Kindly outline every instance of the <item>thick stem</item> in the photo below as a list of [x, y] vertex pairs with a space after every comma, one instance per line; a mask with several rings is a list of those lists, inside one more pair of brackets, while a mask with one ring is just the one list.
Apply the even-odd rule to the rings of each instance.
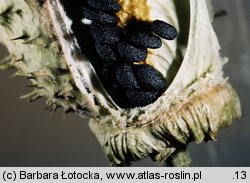
[[166, 165], [169, 167], [188, 167], [192, 166], [192, 161], [190, 155], [188, 151], [187, 146], [182, 146], [176, 150], [166, 161]]

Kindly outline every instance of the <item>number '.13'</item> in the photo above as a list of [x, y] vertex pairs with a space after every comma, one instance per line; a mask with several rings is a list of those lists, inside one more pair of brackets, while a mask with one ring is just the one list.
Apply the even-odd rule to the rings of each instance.
[[247, 171], [237, 171], [235, 172], [236, 178], [237, 179], [246, 179], [247, 176], [245, 175], [247, 175], [246, 172]]

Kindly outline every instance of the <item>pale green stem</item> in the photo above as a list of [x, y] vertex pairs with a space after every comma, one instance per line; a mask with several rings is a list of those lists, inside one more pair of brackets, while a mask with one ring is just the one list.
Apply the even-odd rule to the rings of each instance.
[[188, 151], [187, 146], [183, 146], [179, 148], [166, 160], [166, 165], [169, 167], [188, 167], [192, 166], [192, 161], [190, 155]]

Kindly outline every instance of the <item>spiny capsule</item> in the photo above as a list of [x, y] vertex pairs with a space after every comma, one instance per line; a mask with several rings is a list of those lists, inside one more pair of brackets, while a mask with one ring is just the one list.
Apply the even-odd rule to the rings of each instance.
[[161, 39], [157, 36], [147, 33], [143, 32], [136, 32], [138, 33], [134, 33], [131, 37], [131, 41], [137, 46], [141, 46], [145, 48], [154, 48], [152, 49], [160, 48], [162, 44]]
[[104, 43], [113, 44], [119, 42], [120, 38], [120, 30], [118, 26], [105, 25], [101, 25], [95, 24], [90, 26], [92, 27], [90, 28], [91, 32], [92, 35], [94, 39], [98, 40], [99, 42]]
[[117, 23], [117, 19], [115, 15], [110, 13], [102, 12], [104, 11], [96, 12], [88, 9], [84, 9], [83, 12], [83, 17], [87, 19], [91, 20], [98, 23], [105, 24], [112, 24]]
[[154, 102], [155, 102], [160, 95], [159, 91], [148, 91], [132, 90], [128, 90], [125, 92], [126, 96], [126, 97], [134, 107], [142, 107]]
[[152, 24], [152, 30], [161, 37], [168, 40], [172, 40], [176, 38], [177, 34], [177, 32], [176, 28], [169, 24], [163, 21], [159, 20], [154, 20]]
[[116, 60], [116, 58], [115, 54], [111, 48], [110, 45], [106, 44], [102, 44], [98, 41], [95, 42], [95, 47], [98, 54], [101, 59], [106, 60]]
[[146, 48], [138, 48], [126, 42], [121, 42], [119, 43], [118, 44], [118, 51], [122, 58], [129, 62], [139, 62], [144, 60], [148, 57], [147, 56], [148, 53]]
[[129, 89], [131, 90], [138, 89], [140, 88], [136, 79], [133, 72], [131, 65], [127, 64], [123, 64], [125, 65], [118, 66], [118, 67], [116, 71], [116, 78], [119, 84], [125, 89]]
[[119, 11], [121, 8], [120, 4], [115, 1], [116, 0], [87, 0], [87, 2], [90, 6], [99, 10], [108, 11]]
[[137, 76], [139, 80], [142, 84], [145, 87], [150, 89], [162, 91], [166, 89], [167, 85], [165, 80], [160, 73], [151, 66], [146, 64], [142, 64], [144, 65], [138, 65], [134, 66], [136, 71]]

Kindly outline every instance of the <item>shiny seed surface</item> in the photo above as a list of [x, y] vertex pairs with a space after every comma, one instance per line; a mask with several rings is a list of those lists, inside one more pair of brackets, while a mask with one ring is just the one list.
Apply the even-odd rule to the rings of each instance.
[[106, 43], [113, 44], [119, 42], [120, 38], [120, 31], [118, 27], [117, 26], [103, 25], [93, 24], [95, 25], [91, 25], [91, 33], [94, 39], [95, 39], [102, 43]]
[[83, 11], [83, 18], [85, 18], [93, 21], [97, 23], [106, 24], [112, 24], [117, 23], [117, 19], [115, 15], [111, 13], [107, 13], [102, 11], [99, 12], [93, 11], [89, 9], [85, 8]]
[[126, 42], [120, 42], [118, 45], [118, 50], [120, 55], [125, 61], [132, 62], [138, 62], [142, 61], [146, 59], [148, 54], [147, 49], [143, 48], [139, 48], [132, 45]]
[[162, 45], [161, 39], [157, 36], [147, 33], [141, 32], [137, 32], [139, 33], [135, 33], [131, 36], [131, 40], [135, 45], [140, 46], [146, 48], [154, 48], [152, 49], [160, 48]]
[[146, 64], [142, 64], [144, 65], [136, 65], [135, 68], [137, 76], [140, 82], [142, 83], [144, 87], [151, 89], [153, 89], [157, 90], [162, 91], [165, 89], [166, 89], [167, 85], [165, 80], [160, 73], [151, 66]]
[[119, 66], [117, 69], [116, 74], [116, 78], [119, 84], [125, 89], [129, 89], [133, 90], [134, 89], [138, 89], [140, 88], [136, 79], [133, 72], [131, 65], [127, 64], [126, 64]]
[[134, 107], [140, 107], [145, 106], [151, 103], [155, 102], [160, 95], [159, 91], [143, 91], [129, 90], [125, 92], [126, 96], [126, 97], [131, 103]]
[[176, 38], [177, 34], [177, 32], [176, 28], [169, 24], [163, 21], [159, 20], [154, 20], [152, 26], [152, 30], [161, 37], [168, 40], [172, 40]]
[[110, 45], [103, 43], [105, 44], [102, 44], [98, 41], [95, 42], [95, 47], [98, 54], [101, 59], [106, 60], [116, 60], [116, 58], [115, 54], [112, 49]]

